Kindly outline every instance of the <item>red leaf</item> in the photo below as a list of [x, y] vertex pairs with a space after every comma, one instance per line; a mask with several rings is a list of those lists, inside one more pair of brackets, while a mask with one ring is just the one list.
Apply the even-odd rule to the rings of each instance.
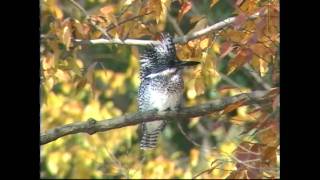
[[237, 31], [241, 26], [247, 19], [248, 18], [246, 14], [242, 13], [240, 13], [236, 18], [233, 24], [234, 27]]
[[228, 42], [224, 42], [221, 46], [220, 48], [220, 52], [221, 54], [219, 58], [220, 59], [222, 59], [231, 52], [234, 48], [232, 44]]
[[247, 62], [252, 59], [253, 54], [251, 49], [247, 48], [243, 49], [241, 49], [234, 59], [231, 60], [228, 65], [228, 69], [229, 69], [227, 74], [229, 75], [230, 74], [235, 70], [243, 65]]
[[254, 33], [247, 42], [247, 45], [251, 45], [256, 43], [258, 40], [258, 34], [256, 33]]
[[192, 6], [192, 3], [190, 2], [187, 2], [183, 3], [179, 11], [178, 18], [179, 23], [183, 17], [187, 12], [191, 10]]

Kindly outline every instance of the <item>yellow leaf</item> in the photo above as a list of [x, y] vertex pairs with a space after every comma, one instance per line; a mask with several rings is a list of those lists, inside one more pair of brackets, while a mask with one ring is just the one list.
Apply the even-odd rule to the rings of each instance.
[[135, 0], [124, 0], [126, 1], [122, 4], [126, 6], [127, 6], [132, 4]]
[[197, 95], [200, 95], [204, 93], [205, 91], [204, 90], [205, 88], [204, 83], [202, 78], [196, 78], [195, 81], [195, 87], [194, 85]]
[[203, 50], [207, 48], [209, 44], [209, 38], [207, 38], [203, 39], [200, 43], [200, 48]]
[[193, 128], [197, 123], [198, 125], [198, 123], [200, 119], [200, 117], [193, 117], [195, 118], [191, 118], [190, 122], [189, 120], [188, 128]]
[[262, 74], [260, 72], [260, 59], [259, 61], [260, 58], [254, 55], [250, 64], [251, 64], [254, 70], [257, 71], [258, 74]]
[[108, 15], [113, 13], [114, 11], [114, 6], [112, 5], [108, 5], [103, 7], [100, 9], [100, 12], [104, 15]]
[[62, 31], [62, 35], [61, 36], [62, 42], [66, 47], [66, 48], [68, 51], [71, 44], [71, 36], [72, 36], [69, 26], [65, 26]]
[[53, 16], [58, 19], [62, 19], [63, 18], [63, 14], [60, 8], [56, 7], [53, 7], [52, 10]]
[[62, 109], [62, 111], [66, 113], [71, 115], [76, 116], [80, 115], [83, 111], [83, 108], [81, 103], [76, 101], [71, 101], [71, 102], [64, 104], [61, 109]]
[[219, 2], [219, 0], [211, 0], [210, 8], [211, 8]]
[[214, 42], [213, 45], [212, 49], [213, 49], [214, 52], [220, 54], [220, 44]]
[[[171, 1], [172, 0], [161, 0], [161, 5], [160, 7], [161, 7], [160, 13], [158, 17], [157, 19], [156, 17], [157, 27], [158, 31], [164, 31], [166, 21], [168, 12], [170, 7]], [[157, 0], [159, 1], [160, 1], [160, 0]]]
[[48, 90], [51, 90], [55, 83], [55, 82], [54, 78], [51, 77], [46, 80], [46, 85]]
[[188, 41], [187, 44], [189, 47], [193, 48], [197, 46], [200, 40], [198, 39], [190, 41]]
[[260, 74], [262, 77], [266, 75], [269, 69], [268, 67], [268, 63], [264, 60], [260, 58], [259, 57], [260, 67]]
[[60, 20], [63, 19], [63, 13], [61, 9], [59, 7], [57, 3], [57, 0], [49, 0], [45, 1], [45, 3], [48, 8], [48, 9], [52, 14], [55, 18]]
[[259, 6], [258, 5], [259, 0], [247, 0], [243, 2], [240, 6], [240, 8], [241, 12], [252, 13], [258, 10]]
[[58, 152], [52, 152], [54, 153], [50, 153], [47, 158], [48, 158], [47, 162], [47, 166], [50, 173], [53, 174], [57, 174], [59, 169], [58, 162], [59, 164], [61, 154]]
[[75, 27], [76, 37], [80, 37], [84, 39], [86, 39], [88, 36], [90, 29], [90, 28], [87, 24], [81, 23], [77, 20], [74, 20], [73, 26]]
[[59, 80], [63, 81], [67, 81], [71, 79], [70, 75], [66, 72], [62, 70], [58, 69], [55, 74], [55, 78], [56, 76]]
[[193, 99], [197, 96], [197, 92], [196, 92], [195, 88], [191, 88], [187, 91], [187, 95], [188, 99]]
[[144, 25], [146, 24], [139, 23], [135, 23], [133, 28], [130, 28], [129, 33], [130, 33], [129, 37], [139, 38], [143, 36], [149, 35], [153, 35], [152, 34], [148, 29], [148, 26]]
[[[79, 67], [79, 66], [76, 59], [72, 58], [73, 59], [69, 59], [68, 62], [68, 66], [77, 76], [82, 77], [82, 74], [81, 67]], [[79, 61], [81, 62], [80, 59]]]
[[42, 62], [42, 66], [44, 70], [48, 70], [49, 69], [54, 68], [55, 64], [54, 59], [54, 55], [50, 54], [49, 54], [43, 58]]
[[81, 118], [85, 120], [90, 118], [99, 119], [105, 118], [104, 116], [103, 118], [100, 112], [101, 106], [99, 102], [95, 100], [91, 100], [93, 101], [90, 101], [84, 109], [83, 114], [83, 118]]
[[162, 10], [162, 0], [150, 0], [148, 1], [147, 1], [145, 6], [142, 8], [140, 13], [141, 15], [144, 14], [148, 13], [153, 12], [152, 17], [154, 17], [156, 21], [157, 25], [159, 23], [160, 17]]
[[196, 166], [199, 160], [199, 154], [200, 154], [199, 150], [196, 149], [192, 149], [190, 152], [190, 156], [191, 166]]
[[221, 151], [222, 152], [226, 154], [232, 154], [237, 147], [237, 145], [235, 143], [231, 142], [224, 142], [219, 148]]
[[[192, 54], [192, 53], [191, 49], [190, 49], [188, 44], [184, 45], [182, 45], [178, 44], [177, 47], [177, 57], [180, 59], [190, 59], [190, 58]], [[189, 42], [191, 42], [190, 40]]]

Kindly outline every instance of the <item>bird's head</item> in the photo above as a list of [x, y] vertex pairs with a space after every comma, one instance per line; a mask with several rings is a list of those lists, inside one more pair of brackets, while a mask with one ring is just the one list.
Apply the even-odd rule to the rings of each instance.
[[161, 35], [160, 44], [154, 45], [152, 45], [146, 49], [144, 53], [141, 56], [140, 60], [141, 70], [141, 74], [140, 74], [142, 78], [149, 77], [153, 77], [159, 75], [164, 75], [174, 73], [183, 68], [189, 66], [194, 66], [198, 64], [199, 64], [199, 62], [193, 61], [180, 61], [176, 56], [176, 51], [174, 43], [171, 35], [167, 33], [162, 33]]

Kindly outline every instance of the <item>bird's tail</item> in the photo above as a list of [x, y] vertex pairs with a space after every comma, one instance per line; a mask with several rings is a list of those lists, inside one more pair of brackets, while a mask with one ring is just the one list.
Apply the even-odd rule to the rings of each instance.
[[140, 144], [140, 148], [145, 150], [149, 149], [153, 149], [156, 148], [159, 134], [161, 133], [164, 128], [166, 124], [166, 122], [161, 120], [162, 121], [154, 121], [152, 122], [142, 123], [142, 136]]

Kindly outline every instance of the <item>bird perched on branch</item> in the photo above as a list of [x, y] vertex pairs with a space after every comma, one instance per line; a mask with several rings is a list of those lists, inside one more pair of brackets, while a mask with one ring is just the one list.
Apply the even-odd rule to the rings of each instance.
[[[194, 66], [200, 63], [199, 62], [191, 61], [181, 61], [177, 59], [175, 47], [171, 35], [167, 33], [161, 34], [160, 44], [156, 45], [152, 45], [145, 50], [140, 59], [140, 76], [141, 82], [138, 93], [138, 97], [139, 111], [143, 112], [150, 110], [164, 111], [173, 110], [177, 110], [181, 102], [183, 93], [184, 85], [182, 74], [182, 69], [187, 66]], [[157, 120], [150, 122], [144, 122], [141, 124], [142, 136], [140, 143], [140, 149], [153, 149], [156, 147], [159, 134], [165, 128], [166, 122], [165, 120]]]

